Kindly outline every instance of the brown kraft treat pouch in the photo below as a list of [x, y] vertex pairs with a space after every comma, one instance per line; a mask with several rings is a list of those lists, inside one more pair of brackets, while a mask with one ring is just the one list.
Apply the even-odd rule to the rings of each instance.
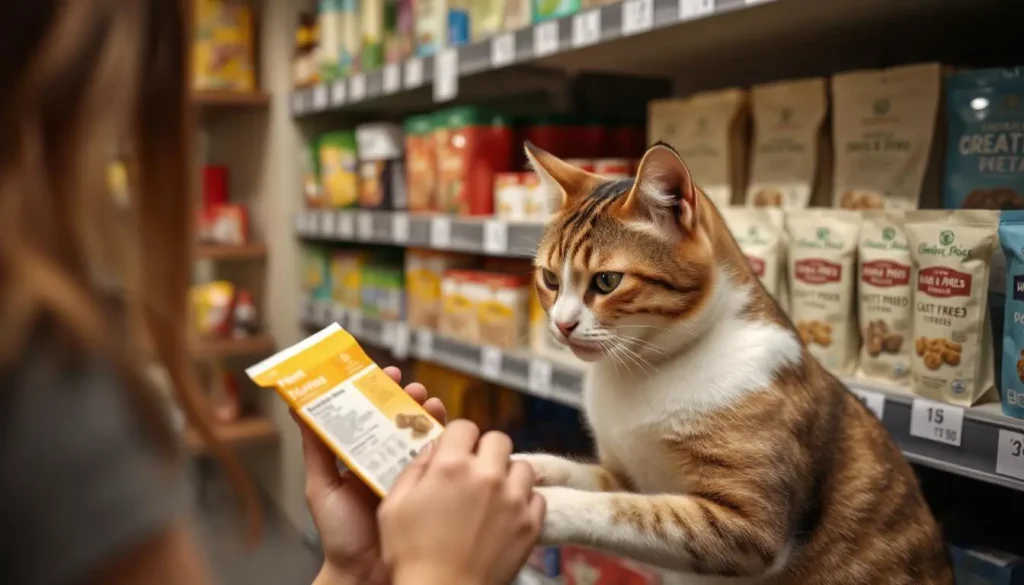
[[940, 149], [933, 145], [941, 95], [941, 67], [937, 62], [878, 70], [856, 71], [837, 75], [832, 79], [834, 165], [833, 206], [849, 209], [877, 209], [882, 208], [915, 209], [921, 206], [922, 193], [933, 194], [929, 199], [937, 199]]
[[825, 166], [822, 154], [825, 144], [823, 129], [827, 111], [827, 86], [823, 77], [764, 84], [751, 89], [751, 98], [754, 129], [751, 148], [751, 174], [745, 200], [748, 207], [780, 207], [784, 209], [803, 209], [809, 206]]
[[914, 355], [911, 361], [911, 385], [914, 392], [925, 397], [963, 406], [971, 406], [993, 387], [992, 343], [987, 308], [990, 267], [998, 224], [998, 212], [977, 210], [963, 211], [907, 211], [905, 225], [910, 246], [915, 294], [913, 319]]
[[852, 374], [855, 366], [859, 335], [853, 313], [856, 264], [855, 260], [861, 219], [860, 213], [844, 210], [810, 209], [787, 214], [786, 221], [789, 241], [788, 264], [790, 292], [790, 316], [809, 351], [829, 370], [837, 374]]
[[909, 381], [910, 361], [913, 354], [912, 324], [913, 306], [912, 272], [909, 247], [904, 226], [904, 213], [898, 210], [879, 211], [864, 212], [860, 235], [858, 269], [859, 325], [862, 342], [857, 375], [905, 384]]
[[1024, 105], [1020, 104], [1024, 91], [1024, 67], [1007, 69], [990, 69], [963, 71], [950, 77], [946, 84], [949, 126], [943, 199], [943, 206], [947, 208], [984, 209], [1024, 209]]
[[746, 91], [739, 89], [726, 89], [717, 91], [696, 94], [685, 98], [673, 98], [653, 101], [648, 104], [648, 142], [664, 141], [676, 149], [689, 168], [694, 180], [719, 209], [728, 206], [735, 200], [739, 200], [745, 186], [747, 167], [747, 133], [748, 99]]
[[720, 210], [724, 220], [755, 274], [759, 279], [769, 294], [776, 298], [785, 311], [788, 307], [788, 284], [785, 280], [785, 254], [786, 238], [783, 210], [775, 208], [754, 208], [730, 207]]

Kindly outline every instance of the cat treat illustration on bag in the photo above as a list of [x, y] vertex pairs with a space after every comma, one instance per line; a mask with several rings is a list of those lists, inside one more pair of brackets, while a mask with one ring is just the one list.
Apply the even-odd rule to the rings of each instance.
[[908, 380], [912, 350], [912, 335], [913, 295], [910, 253], [904, 226], [903, 211], [866, 211], [860, 233], [858, 261], [858, 286], [860, 330], [862, 341], [858, 370], [859, 375], [905, 384]]
[[[550, 545], [582, 545], [679, 573], [678, 581], [696, 585], [738, 583], [784, 585], [877, 584], [953, 585], [953, 576], [942, 538], [911, 468], [882, 424], [815, 356], [831, 359], [838, 370], [853, 365], [857, 330], [853, 303], [860, 214], [835, 210], [790, 222], [790, 266], [798, 271], [792, 311], [805, 327], [799, 331], [771, 297], [747, 251], [740, 247], [715, 204], [697, 185], [677, 151], [660, 143], [647, 150], [634, 179], [606, 180], [528, 145], [527, 153], [556, 209], [538, 247], [534, 284], [552, 336], [590, 366], [581, 404], [595, 440], [597, 459], [591, 463], [542, 454], [515, 455], [532, 466], [547, 506], [541, 541]], [[890, 330], [878, 334], [895, 346]]]

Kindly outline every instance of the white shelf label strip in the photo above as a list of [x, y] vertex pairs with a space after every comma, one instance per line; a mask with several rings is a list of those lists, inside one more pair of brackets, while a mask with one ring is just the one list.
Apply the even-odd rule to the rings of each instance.
[[401, 89], [401, 84], [400, 69], [398, 64], [393, 63], [385, 66], [383, 70], [383, 76], [382, 89], [383, 93], [388, 94], [395, 93]]
[[651, 30], [653, 26], [653, 0], [626, 0], [622, 5], [622, 35], [632, 35]]
[[534, 51], [535, 57], [544, 57], [558, 52], [559, 48], [559, 34], [558, 21], [547, 21], [536, 25], [533, 30], [534, 38]]
[[491, 41], [491, 66], [494, 68], [504, 67], [512, 64], [515, 60], [516, 55], [515, 36], [515, 32], [508, 32], [495, 36]]
[[337, 107], [345, 104], [347, 96], [347, 88], [344, 80], [336, 80], [331, 85], [331, 90], [330, 101], [332, 106]]
[[883, 419], [885, 404], [885, 395], [877, 392], [859, 389], [852, 389], [852, 391], [858, 398], [879, 420]]
[[481, 348], [481, 361], [480, 366], [482, 375], [486, 378], [495, 380], [500, 379], [502, 360], [502, 353], [500, 349], [489, 346], [485, 346]]
[[434, 69], [433, 97], [435, 102], [445, 102], [453, 100], [458, 94], [458, 73], [459, 67], [458, 48], [450, 47], [441, 51], [435, 56]]
[[601, 12], [599, 8], [574, 15], [572, 22], [572, 46], [575, 48], [587, 46], [597, 43], [600, 39], [601, 31]]
[[679, 0], [679, 21], [686, 21], [706, 16], [715, 12], [715, 0]]
[[422, 59], [418, 57], [414, 57], [407, 60], [404, 65], [404, 88], [409, 89], [418, 87], [424, 84], [424, 72]]

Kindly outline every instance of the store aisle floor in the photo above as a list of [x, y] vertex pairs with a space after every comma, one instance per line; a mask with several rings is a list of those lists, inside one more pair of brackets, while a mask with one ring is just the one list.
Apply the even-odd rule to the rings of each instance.
[[273, 503], [266, 503], [266, 527], [263, 539], [259, 546], [252, 550], [246, 550], [234, 502], [229, 499], [216, 498], [216, 503], [198, 504], [195, 524], [204, 552], [219, 585], [307, 585], [312, 582], [321, 564], [318, 552], [306, 544], [300, 534], [277, 510]]

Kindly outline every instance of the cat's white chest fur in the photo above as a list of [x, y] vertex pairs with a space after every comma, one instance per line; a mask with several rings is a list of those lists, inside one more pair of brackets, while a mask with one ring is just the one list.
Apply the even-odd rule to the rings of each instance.
[[659, 439], [670, 432], [685, 432], [688, 426], [716, 409], [730, 406], [752, 393], [761, 391], [770, 386], [775, 372], [784, 365], [796, 363], [801, 359], [801, 345], [792, 332], [776, 324], [750, 321], [741, 317], [736, 310], [719, 319], [685, 351], [666, 359], [651, 373], [624, 372], [607, 359], [595, 365], [587, 378], [584, 394], [584, 408], [599, 445], [621, 464], [639, 489], [646, 492], [672, 491], [673, 487], [668, 481], [678, 479], [664, 463], [668, 454]]

